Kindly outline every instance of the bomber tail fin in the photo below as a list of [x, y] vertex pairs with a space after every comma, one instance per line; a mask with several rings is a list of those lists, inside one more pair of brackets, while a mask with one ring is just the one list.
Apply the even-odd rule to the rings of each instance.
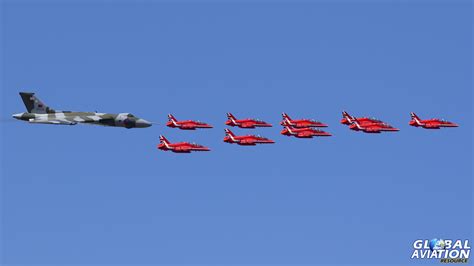
[[23, 101], [28, 112], [31, 113], [43, 114], [48, 113], [55, 113], [55, 110], [49, 107], [45, 104], [40, 99], [35, 96], [35, 93], [23, 92], [19, 93]]

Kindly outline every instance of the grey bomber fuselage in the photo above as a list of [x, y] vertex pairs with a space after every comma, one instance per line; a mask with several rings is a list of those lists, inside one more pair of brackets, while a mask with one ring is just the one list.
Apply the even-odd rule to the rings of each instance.
[[79, 123], [88, 124], [107, 126], [131, 128], [141, 128], [150, 127], [152, 123], [128, 113], [120, 113], [116, 114], [92, 112], [59, 111], [52, 109], [47, 106], [31, 93], [20, 92], [20, 95], [28, 111], [23, 113], [14, 114], [13, 117], [19, 120], [26, 121], [30, 123], [43, 124], [68, 125], [75, 125]]

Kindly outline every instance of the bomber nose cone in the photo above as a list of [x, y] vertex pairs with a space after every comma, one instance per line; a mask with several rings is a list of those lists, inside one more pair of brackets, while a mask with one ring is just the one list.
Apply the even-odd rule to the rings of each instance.
[[152, 123], [146, 120], [142, 119], [138, 119], [136, 122], [136, 127], [140, 128], [144, 128], [149, 127], [153, 124]]
[[12, 117], [16, 119], [21, 119], [22, 113], [17, 113], [19, 114], [13, 114]]

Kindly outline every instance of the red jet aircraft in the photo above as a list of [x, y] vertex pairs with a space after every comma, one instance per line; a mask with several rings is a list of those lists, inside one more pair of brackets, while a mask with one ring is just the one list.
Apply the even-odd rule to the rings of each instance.
[[296, 120], [292, 120], [286, 113], [282, 113], [283, 120], [280, 124], [283, 126], [290, 126], [296, 128], [316, 127], [327, 127], [327, 125], [321, 122], [310, 119], [304, 119]]
[[272, 125], [261, 120], [257, 119], [249, 119], [251, 118], [243, 119], [236, 119], [231, 113], [227, 113], [228, 120], [225, 123], [226, 125], [231, 126], [236, 126], [242, 128], [246, 128], [265, 127], [272, 127]]
[[439, 129], [442, 127], [457, 127], [459, 126], [455, 123], [440, 119], [435, 118], [426, 120], [421, 120], [415, 113], [411, 112], [410, 114], [411, 116], [411, 120], [409, 123], [409, 125], [417, 127], [422, 127], [426, 129]]
[[358, 131], [362, 131], [366, 133], [380, 133], [383, 131], [387, 131], [391, 132], [395, 131], [399, 131], [399, 129], [393, 127], [388, 124], [384, 123], [373, 123], [367, 122], [363, 124], [361, 124], [356, 120], [348, 127], [352, 130]]
[[212, 128], [212, 126], [208, 124], [198, 121], [189, 120], [179, 121], [171, 114], [168, 114], [168, 120], [169, 120], [166, 125], [169, 127], [182, 129], [183, 130], [194, 130], [198, 128]]
[[285, 127], [280, 133], [283, 135], [290, 136], [294, 136], [298, 138], [311, 138], [314, 136], [332, 136], [331, 134], [317, 129], [309, 128], [311, 127], [301, 128], [294, 128], [286, 126]]
[[225, 135], [224, 142], [231, 143], [236, 143], [239, 145], [246, 145], [267, 144], [271, 144], [275, 143], [274, 141], [264, 137], [256, 135], [237, 136], [232, 132], [228, 129], [225, 129], [226, 137]]
[[357, 120], [360, 124], [371, 123], [384, 123], [378, 119], [372, 118], [363, 117], [357, 118], [353, 116], [352, 116], [345, 111], [342, 112], [343, 118], [340, 122], [342, 123], [340, 124], [350, 125], [355, 121]]
[[160, 135], [159, 140], [160, 138], [160, 143], [157, 148], [164, 151], [171, 151], [177, 153], [189, 153], [192, 151], [210, 151], [210, 149], [204, 146], [198, 144], [186, 142], [172, 143], [169, 142], [165, 137]]

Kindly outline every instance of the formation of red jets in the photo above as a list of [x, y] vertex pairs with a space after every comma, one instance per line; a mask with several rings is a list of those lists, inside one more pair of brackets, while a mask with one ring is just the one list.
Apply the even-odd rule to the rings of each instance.
[[[291, 119], [288, 114], [282, 113], [283, 120], [280, 123], [283, 127], [280, 134], [287, 136], [293, 136], [297, 138], [307, 138], [333, 136], [331, 134], [320, 129], [328, 126], [327, 124], [311, 119]], [[341, 124], [348, 125], [351, 130], [369, 133], [395, 132], [400, 130], [387, 123], [374, 118], [362, 117], [355, 117], [343, 110]], [[225, 136], [223, 141], [227, 143], [248, 146], [254, 146], [258, 144], [272, 144], [276, 142], [259, 135], [236, 135], [229, 129], [225, 129]], [[199, 144], [186, 142], [170, 143], [164, 136], [160, 136], [160, 143], [157, 148], [164, 151], [171, 151], [177, 153], [189, 153], [193, 151], [210, 151], [210, 148], [204, 146]], [[427, 129], [439, 129], [442, 127], [459, 127], [455, 123], [436, 118], [424, 120], [420, 119], [416, 114], [412, 112], [409, 126], [420, 127]], [[272, 124], [266, 122], [259, 119], [245, 118], [247, 119], [238, 119], [230, 113], [227, 113], [228, 120], [224, 123], [228, 126], [237, 127], [247, 129], [253, 129], [259, 127], [272, 127]], [[184, 130], [195, 130], [201, 128], [213, 128], [213, 126], [204, 122], [189, 120], [178, 121], [172, 114], [168, 114], [168, 119], [167, 126]]]

